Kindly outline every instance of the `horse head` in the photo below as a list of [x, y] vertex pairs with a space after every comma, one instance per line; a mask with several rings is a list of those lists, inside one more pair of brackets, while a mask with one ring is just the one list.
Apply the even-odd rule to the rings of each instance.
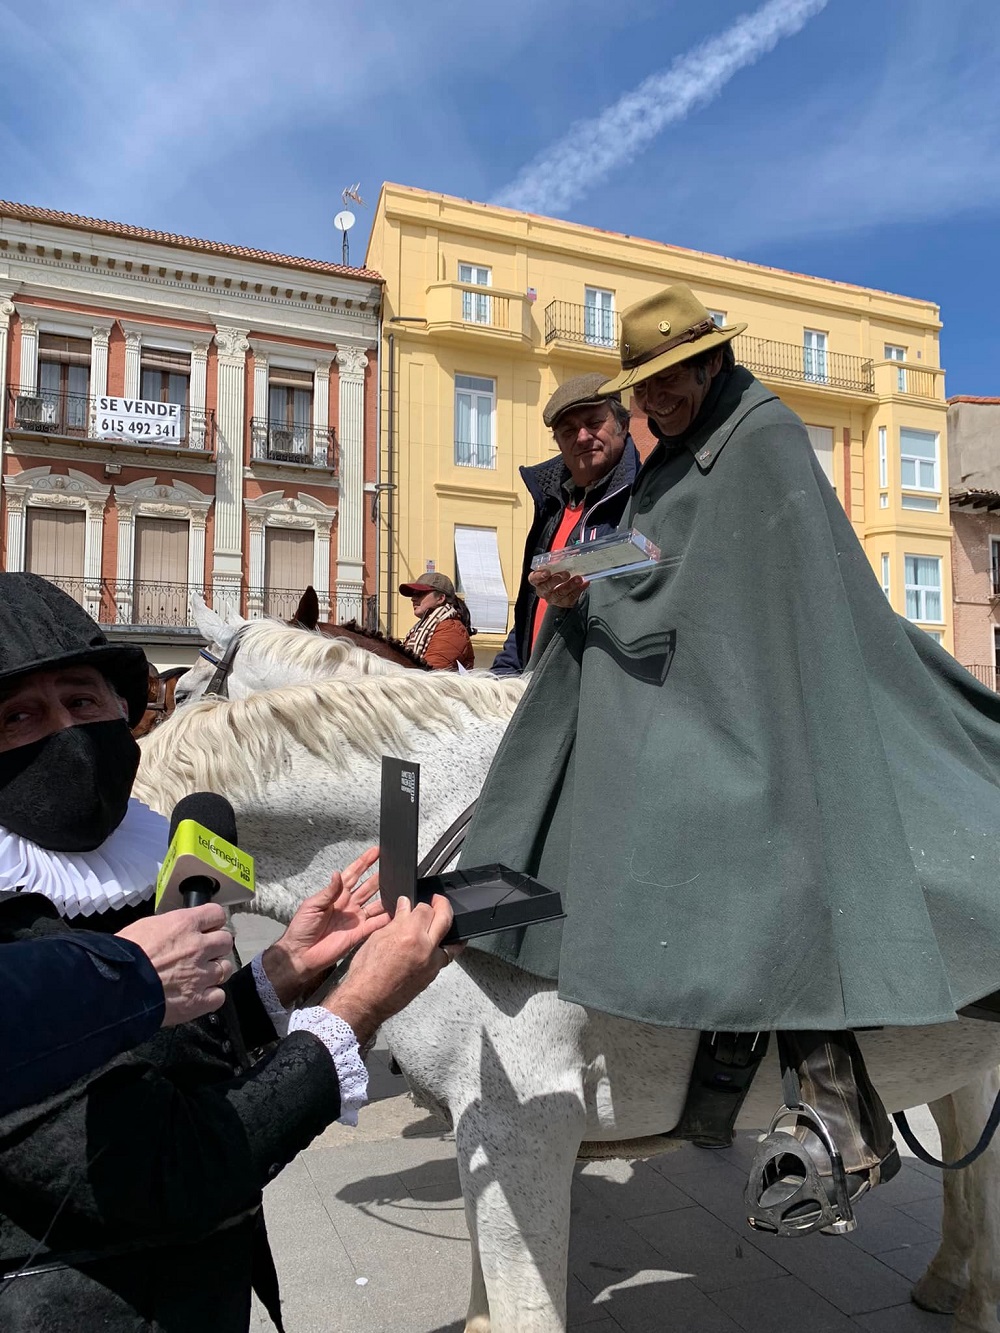
[[[193, 666], [175, 682], [174, 697], [177, 707], [203, 696], [217, 668], [217, 664], [224, 656], [239, 631], [251, 623], [233, 611], [223, 617], [209, 607], [202, 596], [195, 594], [192, 599], [192, 610], [196, 624], [206, 642], [206, 648], [200, 651], [199, 657]], [[237, 686], [233, 697], [241, 697], [241, 692]], [[232, 693], [236, 683], [235, 677], [229, 686]]]

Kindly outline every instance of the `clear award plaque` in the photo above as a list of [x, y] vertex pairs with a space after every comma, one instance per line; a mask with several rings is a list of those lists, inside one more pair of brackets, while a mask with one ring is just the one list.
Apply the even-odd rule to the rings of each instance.
[[555, 551], [546, 552], [534, 557], [531, 562], [532, 570], [545, 569], [550, 572], [581, 576], [591, 581], [651, 568], [660, 561], [661, 553], [658, 546], [633, 528], [624, 534], [620, 532]]

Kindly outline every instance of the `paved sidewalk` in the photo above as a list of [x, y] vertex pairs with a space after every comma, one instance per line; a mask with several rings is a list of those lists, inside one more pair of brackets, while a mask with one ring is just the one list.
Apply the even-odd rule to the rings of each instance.
[[[591, 1163], [576, 1170], [570, 1264], [569, 1329], [597, 1333], [869, 1333], [949, 1333], [950, 1319], [921, 1312], [909, 1302], [910, 1288], [937, 1248], [941, 1190], [938, 1174], [909, 1158], [898, 1177], [862, 1204], [859, 1230], [848, 1238], [811, 1237], [790, 1242], [754, 1234], [743, 1221], [742, 1192], [754, 1139], [747, 1135], [727, 1152], [705, 1152], [687, 1146], [646, 1163]], [[357, 1130], [332, 1125], [266, 1189], [266, 1216], [282, 1286], [287, 1333], [462, 1333], [468, 1296], [469, 1246], [451, 1138], [401, 1093], [402, 1082], [389, 1073], [386, 1053], [377, 1049], [372, 1055], [371, 1105], [362, 1112]], [[245, 958], [266, 939], [270, 924], [240, 917], [238, 935]], [[932, 1123], [927, 1115], [910, 1117], [929, 1147], [937, 1147]], [[266, 1315], [255, 1306], [254, 1333], [272, 1329]]]

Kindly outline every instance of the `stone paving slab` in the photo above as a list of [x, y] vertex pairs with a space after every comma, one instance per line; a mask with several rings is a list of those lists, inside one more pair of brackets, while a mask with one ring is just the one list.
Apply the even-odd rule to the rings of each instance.
[[[567, 1333], [922, 1333], [949, 1333], [950, 1319], [921, 1312], [909, 1301], [909, 1289], [934, 1254], [940, 1227], [941, 1180], [931, 1168], [907, 1158], [899, 1175], [859, 1207], [859, 1230], [850, 1238], [809, 1237], [790, 1242], [751, 1232], [745, 1225], [741, 1195], [755, 1138], [745, 1134], [730, 1151], [705, 1153], [688, 1145], [644, 1163], [594, 1162], [577, 1167], [573, 1188]], [[331, 1126], [266, 1189], [265, 1211], [283, 1293], [287, 1333], [462, 1333], [467, 1302], [470, 1251], [451, 1135], [411, 1103], [388, 1068], [387, 1052], [376, 1048], [372, 1056], [371, 1104], [363, 1110], [358, 1129]], [[244, 959], [274, 936], [270, 923], [240, 916], [236, 923]], [[938, 1148], [932, 1122], [925, 1112], [911, 1115], [911, 1123], [932, 1152]], [[272, 1324], [255, 1302], [252, 1333], [266, 1333]]]

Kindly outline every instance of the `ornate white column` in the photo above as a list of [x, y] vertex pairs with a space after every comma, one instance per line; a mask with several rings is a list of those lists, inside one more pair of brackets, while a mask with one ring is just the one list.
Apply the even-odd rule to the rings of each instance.
[[191, 611], [191, 600], [194, 594], [204, 595], [207, 516], [211, 501], [206, 497], [205, 505], [190, 503], [188, 579], [188, 623], [194, 623]]
[[0, 291], [0, 438], [2, 438], [2, 431], [9, 418], [7, 403], [7, 373], [10, 319], [15, 312], [15, 306], [11, 298], [14, 293], [10, 290]]
[[354, 614], [361, 620], [363, 613], [363, 529], [364, 507], [363, 474], [364, 442], [364, 375], [367, 365], [367, 355], [364, 347], [344, 346], [338, 349], [336, 358], [339, 369], [339, 403], [338, 426], [339, 452], [339, 492], [336, 596], [337, 600], [337, 620], [350, 619]]
[[116, 490], [117, 518], [117, 545], [116, 590], [115, 601], [117, 609], [115, 623], [130, 624], [132, 619], [132, 609], [134, 574], [134, 503], [123, 499]]
[[190, 449], [202, 450], [206, 449], [206, 425], [207, 363], [209, 344], [205, 342], [193, 344], [191, 351], [191, 372], [189, 386], [188, 444]]
[[257, 619], [263, 617], [265, 546], [265, 530], [266, 518], [264, 514], [250, 512], [249, 517], [248, 605], [247, 614], [249, 619]]
[[[330, 616], [330, 550], [332, 519], [317, 518], [315, 522], [314, 565], [313, 584], [317, 593], [319, 605], [319, 617], [321, 621], [328, 621]], [[341, 618], [340, 605], [338, 598], [338, 620], [356, 618], [359, 624], [363, 624], [363, 615], [352, 612]]]
[[95, 482], [93, 492], [86, 494], [86, 520], [84, 558], [85, 609], [96, 620], [100, 620], [102, 554], [105, 506], [110, 487], [99, 487]]
[[268, 383], [268, 375], [269, 365], [267, 355], [254, 346], [254, 369], [252, 418], [254, 423], [252, 433], [252, 458], [257, 459], [267, 459], [267, 425], [269, 396]]
[[90, 391], [90, 436], [94, 439], [97, 435], [97, 427], [96, 423], [98, 398], [107, 394], [108, 356], [110, 325], [94, 325], [92, 329], [91, 346]]
[[332, 465], [333, 460], [329, 458], [329, 384], [330, 362], [317, 362], [314, 373], [313, 416], [314, 431], [313, 450], [313, 462], [318, 466]]
[[246, 354], [250, 346], [245, 329], [219, 326], [215, 338], [218, 348], [218, 406], [216, 472], [216, 498], [212, 581], [213, 585], [213, 607], [218, 614], [225, 615], [227, 611], [238, 612], [242, 577], [242, 511], [245, 405], [244, 381]]
[[125, 349], [124, 396], [130, 398], [139, 398], [140, 389], [141, 351], [141, 333], [137, 330], [125, 328]]
[[24, 513], [26, 498], [26, 491], [11, 489], [4, 477], [4, 489], [6, 493], [6, 568], [8, 572], [19, 572], [24, 570], [25, 546], [25, 528]]
[[20, 388], [31, 394], [36, 390], [38, 382], [38, 322], [36, 317], [20, 313]]

